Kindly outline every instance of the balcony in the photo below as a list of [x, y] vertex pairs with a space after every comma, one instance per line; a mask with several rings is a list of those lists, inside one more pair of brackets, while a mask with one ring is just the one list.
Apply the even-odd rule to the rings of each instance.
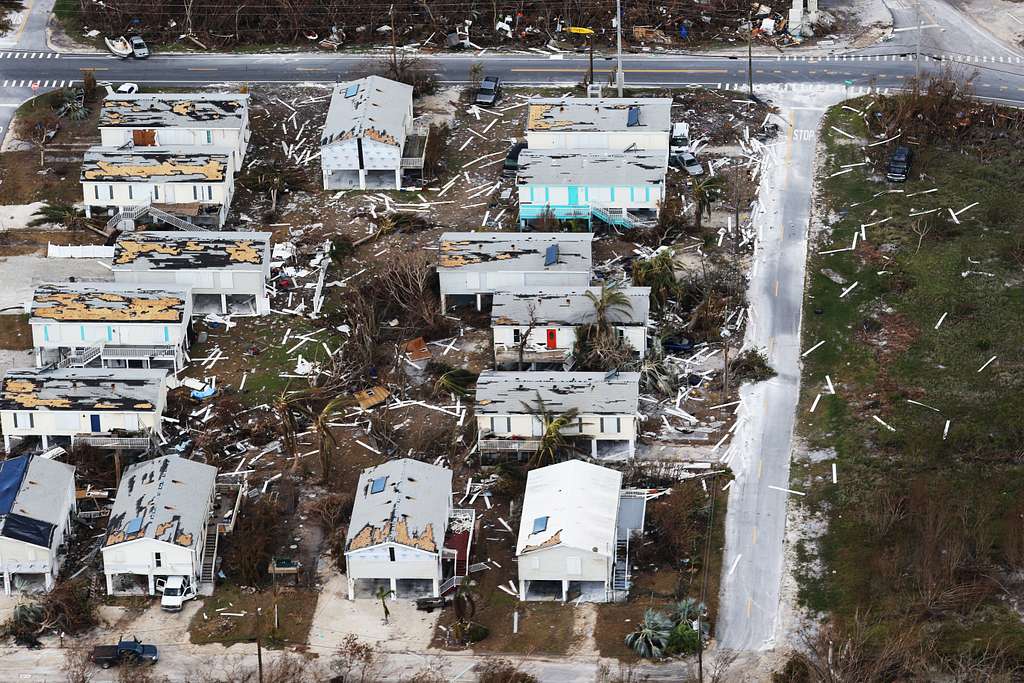
[[102, 353], [104, 359], [154, 359], [161, 358], [174, 359], [176, 356], [176, 347], [172, 346], [104, 346]]
[[529, 453], [537, 451], [543, 442], [539, 439], [498, 438], [491, 436], [489, 437], [481, 437], [479, 441], [479, 450], [482, 452], [494, 453], [498, 452], [507, 453]]
[[76, 435], [73, 439], [73, 443], [81, 443], [98, 448], [124, 450], [148, 450], [152, 444], [150, 437], [122, 437], [103, 435]]
[[[542, 347], [528, 347], [523, 350], [522, 363], [564, 363], [571, 354], [571, 349], [550, 349]], [[495, 362], [499, 364], [520, 362], [518, 347], [501, 344], [495, 344]]]
[[425, 154], [429, 131], [423, 135], [411, 134], [407, 136], [400, 164], [401, 169], [422, 169], [424, 166]]

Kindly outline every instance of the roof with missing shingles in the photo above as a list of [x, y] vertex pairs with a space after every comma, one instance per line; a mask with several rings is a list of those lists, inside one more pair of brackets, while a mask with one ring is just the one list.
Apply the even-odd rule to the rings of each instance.
[[638, 187], [664, 185], [667, 168], [667, 151], [663, 150], [622, 152], [618, 151], [571, 149], [524, 149], [520, 154], [516, 182], [520, 185], [611, 187]]
[[598, 372], [544, 372], [538, 371], [520, 372], [516, 371], [508, 372], [488, 370], [481, 373], [477, 381], [475, 412], [479, 415], [527, 414], [536, 406], [538, 395], [548, 410], [557, 414], [574, 409], [583, 414], [631, 415], [638, 411], [639, 373], [633, 372], [610, 373]]
[[365, 469], [360, 475], [346, 540], [346, 554], [386, 543], [394, 543], [437, 554], [443, 546], [447, 526], [452, 482], [452, 470], [407, 458], [402, 458]]
[[269, 260], [271, 233], [266, 232], [202, 231], [187, 232], [141, 231], [122, 235], [116, 242], [112, 264], [115, 271], [158, 270], [215, 269], [261, 270]]
[[177, 456], [165, 456], [132, 465], [123, 474], [111, 512], [103, 548], [143, 538], [149, 538], [188, 548], [195, 548], [208, 522], [211, 501], [216, 485], [217, 468]]
[[248, 95], [233, 93], [139, 93], [135, 94], [111, 94], [106, 97], [101, 108], [99, 127], [152, 128], [175, 128], [222, 129], [241, 128], [246, 118]]
[[0, 388], [0, 410], [46, 410], [136, 412], [153, 412], [163, 401], [166, 374], [164, 370], [75, 368], [49, 369], [28, 368], [9, 370], [4, 374]]
[[[670, 132], [672, 98], [530, 98], [528, 106], [526, 131], [533, 132], [602, 131]], [[636, 125], [628, 126], [630, 107], [639, 108], [639, 116]]]
[[160, 288], [102, 283], [76, 283], [66, 282], [40, 285], [34, 290], [30, 313], [30, 322], [39, 323], [63, 322], [68, 323], [92, 322], [109, 323], [178, 323], [183, 321], [190, 290], [184, 287], [169, 286]]
[[[445, 232], [440, 238], [439, 270], [500, 271], [521, 271], [525, 272], [554, 271], [589, 272], [592, 267], [592, 233], [482, 232]], [[554, 261], [548, 258], [548, 250], [553, 247]]]
[[371, 139], [383, 144], [403, 148], [406, 136], [406, 117], [412, 100], [413, 88], [408, 85], [378, 76], [370, 76], [366, 78], [335, 84], [321, 139], [321, 146], [361, 137]]
[[[493, 299], [491, 318], [491, 326], [518, 325], [527, 325], [533, 320], [536, 325], [585, 325], [596, 321], [595, 302], [587, 293], [600, 299], [602, 287], [545, 287], [495, 292]], [[617, 290], [627, 298], [629, 305], [610, 307], [606, 313], [607, 321], [617, 325], [646, 325], [649, 315], [650, 287], [622, 287]]]
[[92, 147], [85, 153], [80, 176], [82, 182], [100, 181], [109, 183], [122, 182], [146, 183], [155, 182], [222, 183], [229, 177], [231, 151], [219, 148], [190, 146], [173, 148], [151, 147], [136, 147], [128, 149], [101, 147]]

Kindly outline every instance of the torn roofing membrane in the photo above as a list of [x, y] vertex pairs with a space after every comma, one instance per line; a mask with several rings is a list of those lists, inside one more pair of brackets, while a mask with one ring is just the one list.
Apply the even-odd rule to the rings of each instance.
[[10, 459], [0, 462], [0, 536], [48, 548], [51, 544], [56, 526], [63, 523], [70, 511], [70, 501], [73, 494], [75, 468], [64, 463], [29, 455]]
[[80, 181], [127, 182], [165, 182], [220, 183], [226, 179], [230, 160], [230, 152], [186, 153], [179, 150], [144, 147], [136, 147], [128, 150], [98, 147], [92, 147], [85, 153], [80, 176]]
[[542, 185], [550, 187], [634, 187], [664, 185], [668, 161], [667, 150], [642, 150], [626, 152], [599, 150], [578, 150], [524, 149], [520, 154], [516, 180], [517, 185]]
[[209, 520], [210, 504], [214, 493], [217, 471], [215, 467], [176, 456], [166, 456], [135, 464], [126, 470], [121, 480], [111, 513], [103, 548], [144, 537], [188, 548], [196, 547]]
[[527, 414], [530, 407], [535, 406], [539, 394], [547, 409], [555, 413], [562, 413], [574, 409], [581, 414], [635, 415], [638, 409], [639, 373], [633, 372], [610, 373], [598, 372], [586, 372], [498, 371], [488, 370], [481, 373], [477, 382], [475, 411], [479, 415], [496, 414], [500, 415]]
[[[491, 315], [491, 326], [528, 325], [532, 322], [536, 325], [567, 325], [572, 326], [588, 324], [596, 321], [595, 301], [587, 293], [600, 300], [602, 287], [544, 287], [539, 288], [507, 290], [494, 293]], [[645, 325], [649, 316], [649, 301], [650, 287], [623, 287], [616, 290], [628, 298], [629, 307], [611, 307], [605, 312], [608, 322], [619, 325]]]
[[406, 137], [406, 116], [412, 101], [413, 87], [378, 76], [370, 76], [362, 79], [336, 84], [329, 107], [321, 140], [321, 146], [357, 138], [367, 138], [386, 145], [403, 148]]
[[177, 323], [183, 320], [189, 290], [185, 288], [146, 288], [121, 285], [72, 283], [40, 284], [34, 292], [31, 307], [31, 322], [96, 322], [141, 323], [168, 322]]
[[166, 372], [161, 370], [72, 368], [45, 369], [30, 368], [9, 370], [3, 377], [0, 389], [0, 410], [75, 410], [85, 412], [109, 411], [120, 412], [152, 412], [162, 401]]
[[212, 93], [192, 94], [156, 93], [131, 95], [119, 94], [108, 95], [101, 108], [99, 127], [160, 128], [240, 128], [245, 120], [248, 94]]
[[[590, 272], [592, 264], [592, 233], [503, 233], [445, 232], [440, 238], [439, 270], [462, 269], [472, 271], [523, 271], [527, 272], [550, 271]], [[552, 246], [557, 246], [557, 261], [548, 264], [547, 249]]]
[[[671, 98], [530, 98], [528, 106], [526, 132], [603, 131], [664, 131], [667, 135], [671, 124]], [[631, 107], [634, 112], [639, 108], [639, 122], [635, 125], [629, 125]]]
[[433, 553], [440, 552], [447, 526], [452, 476], [451, 470], [407, 458], [402, 458], [363, 470], [360, 476], [346, 541], [346, 553], [365, 549], [386, 543], [393, 543]]
[[260, 270], [269, 258], [271, 233], [261, 232], [184, 232], [155, 232], [146, 231], [123, 234], [115, 244], [113, 266], [115, 270], [141, 270], [227, 269]]

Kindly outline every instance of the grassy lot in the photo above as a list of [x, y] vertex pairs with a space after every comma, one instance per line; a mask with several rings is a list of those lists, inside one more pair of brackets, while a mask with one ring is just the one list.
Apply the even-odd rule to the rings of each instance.
[[[270, 648], [282, 648], [291, 644], [302, 644], [306, 642], [314, 613], [318, 594], [312, 591], [289, 588], [280, 588], [276, 601], [279, 628], [274, 627], [275, 599], [273, 589], [257, 593], [247, 592], [237, 586], [227, 584], [218, 587], [214, 596], [205, 600], [202, 607], [193, 618], [189, 628], [190, 642], [195, 644], [222, 643], [227, 647], [237, 643], [253, 643], [257, 630], [257, 607], [262, 609], [263, 646]], [[245, 616], [220, 616], [221, 613], [241, 614]]]
[[28, 321], [29, 317], [26, 313], [17, 315], [4, 315], [0, 320], [0, 349], [15, 350], [24, 350], [32, 347], [32, 334]]
[[[912, 179], [901, 186], [883, 182], [880, 146], [874, 163], [831, 178], [844, 165], [865, 161], [864, 147], [833, 129], [864, 137], [867, 128], [859, 114], [837, 106], [827, 114], [823, 129], [828, 154], [821, 186], [832, 234], [810, 247], [803, 348], [826, 342], [806, 358], [798, 427], [814, 449], [835, 449], [839, 485], [831, 484], [831, 460], [794, 471], [795, 485], [809, 491], [806, 502], [812, 512], [826, 514], [830, 524], [817, 550], [823, 571], [806, 570], [801, 582], [803, 603], [849, 622], [857, 612], [879, 622], [874, 638], [913, 626], [930, 653], [929, 661], [994, 648], [1016, 663], [1024, 662], [1024, 625], [1002, 597], [1019, 587], [1011, 572], [1024, 562], [1024, 468], [1020, 464], [1024, 431], [1024, 368], [1019, 350], [1024, 346], [1024, 291], [1021, 278], [1024, 195], [1015, 191], [1023, 158], [1021, 132], [990, 131], [977, 117], [974, 126], [917, 149]], [[850, 247], [861, 225], [892, 218], [882, 224], [866, 226], [856, 249], [823, 255], [817, 252]], [[975, 202], [980, 203], [959, 216], [959, 226], [949, 215]], [[826, 374], [836, 386], [835, 396], [824, 388]], [[845, 280], [839, 284], [822, 273], [825, 268]], [[814, 549], [799, 547], [798, 552], [810, 560]], [[813, 415], [808, 411], [819, 392], [822, 397]], [[863, 109], [868, 99], [847, 103]], [[840, 294], [856, 282], [858, 286], [840, 299]], [[997, 359], [979, 372], [992, 355]]]

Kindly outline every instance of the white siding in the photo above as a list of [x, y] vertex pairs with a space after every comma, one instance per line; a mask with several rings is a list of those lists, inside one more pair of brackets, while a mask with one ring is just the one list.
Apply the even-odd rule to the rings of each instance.
[[610, 576], [611, 560], [610, 556], [602, 553], [610, 553], [612, 549], [599, 549], [598, 553], [572, 548], [554, 547], [525, 553], [518, 557], [518, 576], [520, 580], [592, 581], [607, 582]]
[[[154, 285], [173, 284], [191, 286], [193, 296], [197, 294], [245, 294], [263, 297], [265, 288], [265, 276], [263, 270], [219, 269], [194, 269], [178, 270], [164, 269], [142, 270], [129, 270], [122, 267], [114, 269], [114, 281], [120, 284]], [[222, 277], [223, 273], [230, 273], [230, 278]], [[224, 286], [230, 279], [230, 286]]]
[[458, 295], [482, 293], [491, 293], [503, 290], [521, 288], [525, 286], [542, 286], [585, 287], [590, 285], [591, 277], [589, 272], [555, 271], [526, 272], [520, 271], [496, 271], [488, 272], [456, 270], [452, 271], [439, 271], [440, 286], [442, 295]]
[[[441, 579], [438, 555], [397, 544], [385, 544], [362, 550], [346, 553], [346, 573], [349, 579]], [[390, 548], [394, 548], [395, 562], [390, 560]]]
[[[104, 573], [109, 574], [123, 573], [162, 576], [184, 575], [198, 577], [200, 568], [197, 554], [188, 548], [152, 539], [146, 538], [116, 544], [102, 549]], [[159, 554], [159, 568], [157, 564], [157, 554]]]
[[[563, 432], [568, 435], [580, 435], [600, 440], [623, 440], [634, 441], [636, 436], [636, 416], [623, 414], [615, 416], [582, 413], [574, 424]], [[497, 420], [497, 428], [505, 424], [508, 419], [509, 432], [496, 432], [496, 436], [514, 436], [526, 438], [534, 435], [534, 422], [536, 417], [528, 414], [477, 415], [478, 432], [482, 434], [492, 431], [492, 420]], [[606, 419], [610, 417], [618, 417], [618, 431], [614, 431], [614, 425]]]

